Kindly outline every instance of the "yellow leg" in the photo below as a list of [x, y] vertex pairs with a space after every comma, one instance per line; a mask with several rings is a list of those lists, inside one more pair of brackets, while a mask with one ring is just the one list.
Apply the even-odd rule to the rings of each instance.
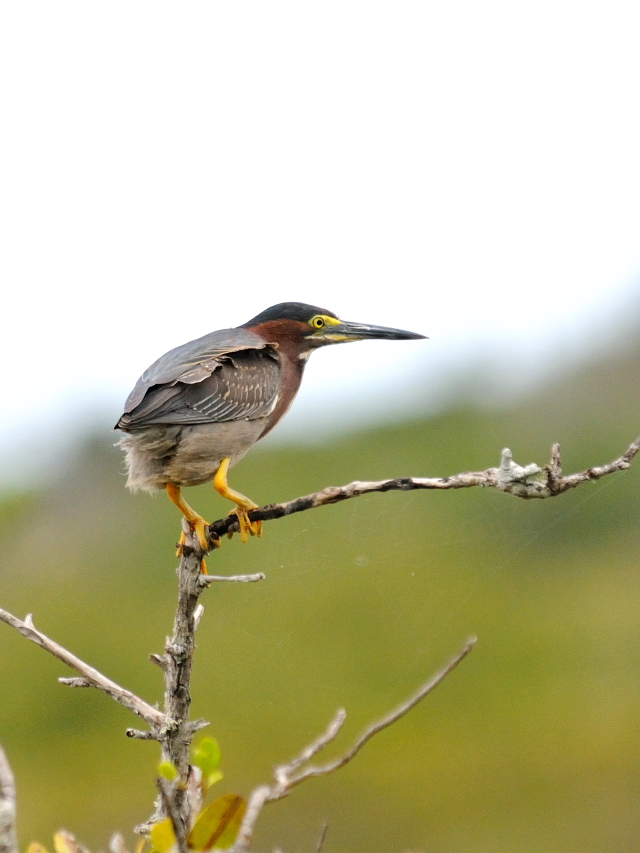
[[[207, 522], [187, 504], [183, 498], [179, 487], [172, 484], [166, 484], [166, 490], [168, 495], [171, 500], [180, 510], [187, 521], [198, 537], [202, 551], [208, 551], [210, 547], [206, 533]], [[177, 556], [181, 556], [184, 543], [184, 534], [182, 534], [179, 545]]]
[[236, 510], [233, 511], [238, 517], [240, 528], [240, 536], [242, 542], [246, 542], [250, 536], [262, 536], [262, 521], [251, 521], [248, 516], [248, 511], [257, 508], [256, 504], [240, 493], [230, 488], [227, 482], [227, 476], [230, 460], [228, 457], [223, 459], [214, 479], [214, 486], [220, 495], [236, 503]]

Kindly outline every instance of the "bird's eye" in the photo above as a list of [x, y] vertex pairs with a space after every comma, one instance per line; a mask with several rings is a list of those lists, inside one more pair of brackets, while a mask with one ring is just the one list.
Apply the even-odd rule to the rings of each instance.
[[322, 316], [316, 315], [318, 316], [313, 317], [310, 322], [313, 328], [318, 329], [322, 329], [325, 325], [325, 321]]

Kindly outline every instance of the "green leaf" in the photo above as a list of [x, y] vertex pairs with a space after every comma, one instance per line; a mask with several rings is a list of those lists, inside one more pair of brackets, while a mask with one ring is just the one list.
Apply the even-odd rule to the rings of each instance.
[[213, 802], [200, 813], [188, 837], [188, 846], [192, 849], [198, 851], [207, 851], [214, 847], [224, 849], [231, 847], [235, 841], [247, 808], [246, 801], [238, 795], [228, 794]]
[[176, 843], [175, 833], [171, 819], [169, 818], [153, 825], [150, 832], [151, 841], [154, 849], [158, 853], [165, 853], [171, 849]]
[[158, 774], [169, 781], [172, 781], [178, 777], [178, 772], [172, 762], [167, 760], [162, 762], [158, 765]]
[[203, 738], [195, 750], [192, 763], [201, 769], [204, 778], [207, 779], [218, 769], [221, 758], [221, 753], [219, 745], [215, 738]]
[[223, 778], [223, 774], [219, 769], [210, 774], [206, 779], [206, 784], [207, 790], [213, 785], [219, 781]]

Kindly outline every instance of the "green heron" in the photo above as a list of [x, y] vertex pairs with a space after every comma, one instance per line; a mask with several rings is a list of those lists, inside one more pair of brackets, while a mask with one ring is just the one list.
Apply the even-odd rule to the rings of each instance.
[[300, 386], [306, 361], [314, 350], [325, 345], [368, 339], [423, 339], [422, 335], [390, 328], [341, 321], [333, 313], [311, 305], [296, 302], [276, 304], [240, 327], [215, 331], [167, 352], [143, 373], [125, 403], [125, 411], [115, 427], [127, 433], [118, 443], [125, 449], [129, 489], [153, 492], [164, 488], [197, 535], [203, 550], [207, 550], [206, 522], [182, 497], [181, 488], [211, 481], [218, 492], [235, 503], [242, 542], [252, 535], [261, 535], [261, 522], [251, 522], [247, 513], [258, 505], [228, 486], [227, 470], [239, 461], [256, 441], [268, 434], [289, 409]]

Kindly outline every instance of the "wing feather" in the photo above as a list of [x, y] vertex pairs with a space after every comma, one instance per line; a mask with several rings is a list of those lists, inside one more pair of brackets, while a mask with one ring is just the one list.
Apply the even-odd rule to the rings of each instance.
[[178, 382], [186, 384], [197, 384], [207, 379], [217, 368], [223, 356], [247, 350], [264, 350], [268, 345], [262, 338], [245, 329], [230, 329], [213, 332], [173, 349], [166, 353], [142, 373], [124, 406], [125, 414], [130, 413], [140, 404], [149, 390], [157, 386], [172, 385]]
[[[250, 420], [265, 417], [273, 411], [278, 401], [280, 365], [276, 351], [266, 345], [260, 349], [246, 349], [217, 356], [211, 369], [200, 382], [194, 378], [194, 373], [188, 370], [177, 379], [170, 379], [169, 384], [155, 384], [148, 388], [139, 403], [124, 414], [118, 423], [118, 427], [126, 430], [161, 424], [197, 424], [238, 420]], [[204, 370], [204, 361], [198, 365]]]

